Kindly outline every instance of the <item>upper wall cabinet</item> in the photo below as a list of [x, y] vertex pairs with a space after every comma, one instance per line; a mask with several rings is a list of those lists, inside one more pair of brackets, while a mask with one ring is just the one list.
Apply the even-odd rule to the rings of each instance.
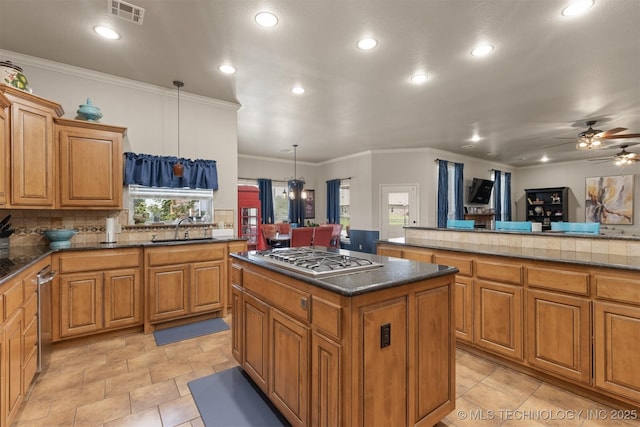
[[10, 101], [0, 92], [0, 206], [4, 206], [7, 204], [9, 191], [9, 181], [10, 177], [9, 172], [9, 145], [10, 137], [9, 114]]
[[[122, 207], [122, 178], [123, 174], [122, 139], [127, 129], [93, 122], [59, 118], [64, 113], [61, 105], [7, 86], [0, 85], [0, 95], [4, 94], [10, 103], [8, 148], [8, 158], [5, 162], [8, 172], [4, 175], [5, 199], [4, 206], [22, 209], [118, 209]], [[3, 178], [0, 178], [0, 206], [3, 206]], [[4, 159], [0, 153], [0, 163]], [[0, 132], [2, 127], [0, 114]]]
[[123, 174], [122, 139], [127, 129], [92, 122], [55, 118], [55, 124], [56, 136], [59, 149], [59, 208], [105, 208], [116, 209], [122, 207], [122, 178]]
[[10, 138], [10, 171], [11, 176], [10, 191], [10, 205], [17, 208], [55, 208], [54, 184], [55, 170], [54, 158], [53, 117], [63, 115], [63, 108], [58, 104], [7, 86], [0, 86], [0, 89], [11, 103]]

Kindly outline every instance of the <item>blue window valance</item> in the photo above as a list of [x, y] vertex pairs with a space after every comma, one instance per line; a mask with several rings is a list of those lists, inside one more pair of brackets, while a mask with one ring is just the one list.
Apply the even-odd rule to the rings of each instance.
[[[125, 156], [124, 185], [136, 184], [151, 187], [158, 187], [206, 189], [218, 190], [218, 181], [216, 161], [212, 160], [194, 160], [169, 156], [160, 156], [127, 152]], [[179, 161], [184, 165], [183, 177], [179, 178], [173, 176], [173, 165]]]

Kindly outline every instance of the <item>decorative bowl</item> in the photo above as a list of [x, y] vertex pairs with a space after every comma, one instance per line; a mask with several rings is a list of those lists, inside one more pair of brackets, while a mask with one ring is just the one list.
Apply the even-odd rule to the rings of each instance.
[[74, 229], [50, 229], [43, 232], [43, 233], [51, 242], [49, 246], [52, 249], [62, 248], [70, 246], [70, 240], [78, 231]]
[[0, 80], [8, 85], [27, 92], [31, 92], [28, 85], [28, 81], [26, 77], [23, 73], [22, 68], [14, 64], [9, 61], [0, 61]]
[[101, 113], [99, 108], [93, 105], [91, 99], [87, 97], [87, 103], [79, 105], [77, 112], [78, 116], [88, 121], [96, 121], [103, 117], [102, 113]]

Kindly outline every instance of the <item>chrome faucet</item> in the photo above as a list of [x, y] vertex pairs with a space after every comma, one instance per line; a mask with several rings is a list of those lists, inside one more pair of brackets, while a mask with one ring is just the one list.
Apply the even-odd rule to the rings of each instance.
[[[192, 223], [192, 221], [189, 217], [185, 217], [181, 219], [180, 219], [176, 225], [175, 231], [175, 235], [174, 239], [177, 240], [179, 239], [179, 228], [183, 221], [184, 222], [186, 220]], [[188, 238], [188, 234], [185, 234], [185, 239]]]

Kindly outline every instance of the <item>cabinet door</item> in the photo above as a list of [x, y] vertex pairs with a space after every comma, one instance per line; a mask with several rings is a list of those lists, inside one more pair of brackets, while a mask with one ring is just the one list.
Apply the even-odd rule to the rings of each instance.
[[268, 329], [269, 325], [268, 320], [268, 306], [264, 303], [248, 294], [244, 293], [242, 298], [243, 310], [243, 342], [241, 343], [243, 350], [242, 367], [260, 388], [266, 393], [268, 393], [267, 387], [268, 373]]
[[149, 309], [151, 321], [157, 320], [170, 319], [187, 315], [189, 311], [188, 277], [189, 271], [188, 266], [184, 265], [175, 265], [177, 266], [157, 267], [148, 269], [149, 277]]
[[464, 341], [473, 342], [473, 279], [456, 275], [455, 280], [454, 294], [455, 298], [455, 318], [456, 338]]
[[640, 366], [637, 359], [640, 351], [640, 308], [606, 303], [594, 302], [595, 374], [595, 386], [640, 402]]
[[341, 373], [341, 346], [333, 341], [316, 332], [312, 334], [311, 403], [311, 425], [315, 427], [324, 426], [342, 426], [342, 417], [341, 410], [342, 396], [340, 383]]
[[523, 360], [523, 344], [522, 331], [523, 325], [522, 288], [515, 286], [477, 280], [475, 284], [474, 307], [474, 340], [476, 344], [488, 350], [519, 360]]
[[11, 166], [12, 181], [11, 186], [11, 205], [18, 207], [47, 207], [52, 208], [54, 204], [54, 161], [53, 138], [53, 112], [46, 108], [14, 102], [12, 106]]
[[589, 384], [591, 376], [590, 300], [584, 298], [574, 297], [539, 291], [527, 290], [527, 361], [532, 365], [557, 374]]
[[[0, 427], [5, 427], [7, 399], [6, 398], [6, 371], [5, 367], [6, 363], [5, 348], [5, 335], [4, 326], [0, 326], [0, 391], [2, 392], [0, 396]], [[2, 304], [2, 300], [0, 297], [0, 305]], [[0, 319], [4, 319], [2, 316]]]
[[58, 135], [60, 147], [60, 206], [73, 208], [84, 207], [121, 208], [122, 202], [122, 135], [115, 132], [109, 132], [92, 129], [82, 129], [69, 126], [58, 127]]
[[279, 311], [272, 308], [270, 312], [270, 333], [269, 396], [274, 404], [290, 422], [294, 426], [308, 426], [309, 388], [309, 328], [292, 319]]
[[210, 262], [203, 262], [191, 264], [190, 269], [190, 279], [189, 288], [191, 305], [190, 310], [191, 313], [197, 313], [211, 311], [223, 308], [223, 288], [225, 261], [212, 261]]
[[3, 399], [6, 390], [6, 400], [4, 401], [7, 421], [6, 425], [9, 426], [16, 415], [19, 409], [23, 399], [22, 384], [22, 369], [23, 351], [22, 338], [23, 318], [22, 309], [19, 309], [5, 324], [5, 355], [6, 359], [5, 364], [6, 387], [3, 391]]
[[0, 94], [0, 206], [6, 205], [9, 200], [9, 188], [10, 176], [9, 153], [10, 136], [9, 131], [10, 130], [8, 112], [8, 101]]
[[69, 337], [101, 331], [104, 327], [103, 318], [103, 280], [102, 273], [96, 272], [92, 273], [72, 274], [60, 275], [59, 285], [60, 289], [60, 337]]
[[242, 305], [243, 294], [241, 289], [235, 286], [232, 286], [231, 293], [231, 308], [232, 322], [231, 326], [232, 338], [232, 354], [238, 363], [242, 364], [243, 357], [242, 334], [243, 328]]
[[118, 270], [105, 271], [104, 276], [104, 302], [105, 328], [113, 328], [143, 324], [142, 297], [142, 289], [139, 269], [124, 269]]

